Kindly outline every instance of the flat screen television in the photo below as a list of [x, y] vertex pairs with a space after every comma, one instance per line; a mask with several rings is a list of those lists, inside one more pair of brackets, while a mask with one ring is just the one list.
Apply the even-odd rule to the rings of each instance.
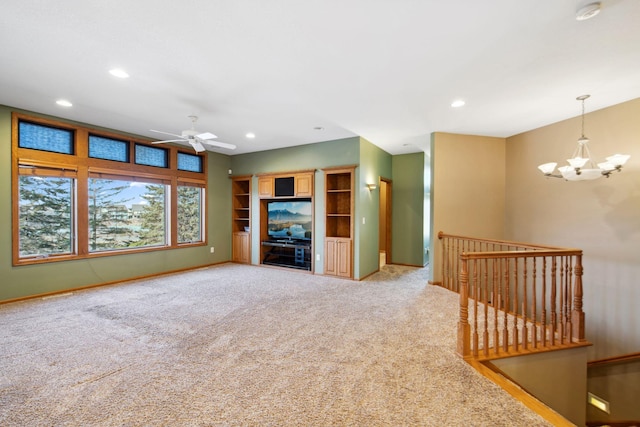
[[312, 236], [312, 203], [310, 199], [297, 199], [294, 201], [269, 201], [267, 205], [268, 215], [267, 228], [269, 239], [299, 239], [310, 240]]

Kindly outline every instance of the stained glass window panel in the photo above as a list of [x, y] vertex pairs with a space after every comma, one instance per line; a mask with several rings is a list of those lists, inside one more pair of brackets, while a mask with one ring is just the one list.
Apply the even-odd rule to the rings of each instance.
[[89, 138], [89, 157], [122, 162], [128, 162], [129, 158], [129, 142], [101, 137], [100, 136], [90, 135]]
[[21, 121], [19, 123], [19, 147], [66, 154], [74, 154], [73, 135], [73, 131]]
[[135, 162], [136, 164], [166, 168], [168, 167], [168, 153], [166, 149], [146, 146], [139, 144], [135, 144]]

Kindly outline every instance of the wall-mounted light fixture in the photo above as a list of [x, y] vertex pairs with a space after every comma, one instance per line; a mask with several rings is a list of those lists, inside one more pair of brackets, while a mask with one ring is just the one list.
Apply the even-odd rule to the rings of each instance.
[[366, 187], [371, 191], [375, 190], [377, 188], [377, 184], [373, 183], [370, 183], [366, 184]]

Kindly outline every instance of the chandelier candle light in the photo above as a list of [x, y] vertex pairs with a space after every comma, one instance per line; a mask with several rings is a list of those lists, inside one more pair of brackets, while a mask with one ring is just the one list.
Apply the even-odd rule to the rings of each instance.
[[578, 145], [571, 158], [567, 160], [569, 165], [557, 168], [560, 174], [553, 174], [558, 163], [546, 163], [537, 167], [546, 177], [563, 178], [568, 181], [591, 180], [604, 176], [608, 178], [612, 172], [617, 171], [619, 172], [630, 157], [630, 155], [622, 154], [615, 154], [606, 158], [606, 162], [598, 163], [597, 168], [591, 157], [588, 145], [589, 139], [584, 136], [584, 120], [585, 112], [584, 101], [590, 97], [590, 95], [583, 95], [575, 98], [582, 102], [582, 131], [581, 136], [578, 140]]

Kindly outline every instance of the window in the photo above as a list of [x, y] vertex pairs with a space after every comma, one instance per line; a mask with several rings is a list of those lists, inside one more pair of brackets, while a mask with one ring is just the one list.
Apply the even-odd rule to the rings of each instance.
[[75, 183], [75, 179], [64, 177], [19, 175], [19, 249], [20, 257], [29, 258], [43, 258], [52, 255], [70, 254], [74, 252], [73, 244], [74, 240], [73, 225], [73, 204]]
[[23, 148], [30, 148], [38, 150], [67, 154], [74, 154], [73, 137], [73, 132], [68, 130], [21, 121], [19, 124], [19, 146]]
[[12, 160], [12, 182], [15, 198], [12, 202], [14, 265], [36, 263], [119, 254], [127, 252], [158, 250], [205, 244], [206, 153], [195, 154], [183, 152], [181, 148], [168, 146], [162, 148], [154, 147], [144, 141], [49, 120], [13, 113], [12, 118], [14, 125]]
[[188, 243], [201, 241], [203, 233], [203, 200], [204, 200], [202, 188], [192, 186], [178, 185], [178, 243]]
[[165, 220], [166, 214], [166, 185], [159, 184], [120, 180], [90, 178], [88, 189], [88, 214], [89, 252], [107, 251], [127, 248], [161, 246], [167, 244], [167, 237]]
[[188, 154], [180, 152], [178, 152], [178, 164], [177, 166], [178, 170], [188, 171], [195, 172], [202, 172], [203, 170], [202, 157], [197, 155]]
[[129, 162], [129, 143], [125, 141], [122, 141], [109, 138], [105, 138], [94, 135], [89, 135], [89, 157], [100, 159], [112, 160], [122, 162]]
[[145, 165], [159, 167], [164, 168], [168, 167], [168, 162], [167, 149], [151, 147], [139, 144], [135, 144], [135, 163], [141, 165]]

